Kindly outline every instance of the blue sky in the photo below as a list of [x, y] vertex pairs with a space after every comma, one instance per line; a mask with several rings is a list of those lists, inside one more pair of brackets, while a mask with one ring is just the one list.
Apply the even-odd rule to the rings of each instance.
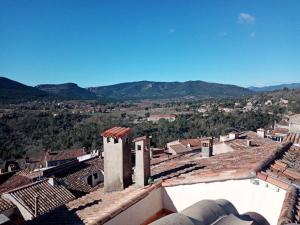
[[265, 85], [300, 81], [300, 1], [296, 0], [171, 0], [94, 0], [0, 0], [0, 75], [31, 85], [50, 83], [74, 82], [83, 87], [105, 85], [129, 81], [147, 80], [158, 81], [173, 81], [202, 80], [212, 82], [237, 84], [242, 86], [257, 85]]

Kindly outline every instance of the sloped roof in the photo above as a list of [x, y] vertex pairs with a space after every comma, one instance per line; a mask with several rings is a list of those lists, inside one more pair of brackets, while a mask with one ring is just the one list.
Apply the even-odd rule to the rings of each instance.
[[38, 215], [41, 215], [49, 211], [74, 199], [75, 198], [66, 188], [61, 185], [56, 185], [52, 186], [48, 181], [48, 179], [36, 182], [11, 190], [7, 192], [2, 195], [3, 198], [7, 199], [9, 198], [12, 202], [16, 201], [21, 205], [26, 208], [29, 213], [34, 216], [35, 201], [35, 197], [38, 196]]
[[190, 151], [190, 149], [188, 149], [182, 144], [173, 144], [175, 145], [170, 145], [169, 148], [170, 148], [176, 152], [177, 154], [184, 153]]
[[284, 225], [290, 223], [300, 224], [300, 206], [299, 208], [300, 202], [300, 194], [299, 190], [295, 187], [294, 186], [290, 186], [286, 193], [284, 201], [282, 207], [280, 215], [278, 221], [278, 225]]
[[131, 128], [119, 127], [115, 127], [111, 128], [101, 133], [101, 136], [105, 137], [122, 138], [131, 132], [132, 130]]
[[84, 150], [85, 149], [80, 149], [64, 150], [52, 152], [47, 152], [46, 157], [45, 155], [45, 160], [48, 161], [65, 160], [70, 159], [74, 159], [76, 158], [84, 155], [87, 154]]
[[189, 144], [192, 148], [193, 147], [201, 146], [201, 139], [199, 138], [194, 138], [192, 139], [183, 139], [179, 140], [180, 143], [186, 146]]
[[292, 142], [294, 144], [299, 144], [300, 146], [300, 134], [293, 133], [289, 133], [284, 139], [283, 142]]
[[[166, 186], [170, 186], [174, 185], [219, 180], [249, 177], [253, 172], [259, 162], [263, 160], [282, 146], [282, 144], [270, 139], [258, 137], [255, 132], [249, 131], [244, 133], [242, 138], [226, 142], [226, 144], [232, 147], [234, 151], [218, 154], [208, 158], [201, 157], [201, 153], [190, 152], [176, 157], [171, 157], [157, 163], [151, 167], [151, 174], [158, 180], [163, 179]], [[251, 140], [254, 146], [247, 146], [247, 140]]]
[[17, 174], [15, 174], [9, 178], [3, 183], [0, 186], [0, 213], [11, 208], [15, 207], [13, 203], [10, 201], [1, 197], [1, 194], [15, 188], [31, 183], [31, 181], [30, 179]]
[[292, 145], [286, 149], [284, 149], [277, 155], [275, 159], [270, 162], [262, 171], [258, 173], [258, 177], [263, 180], [265, 180], [273, 184], [282, 188], [287, 189], [290, 184], [293, 183], [300, 185], [300, 147]]
[[134, 142], [136, 142], [144, 140], [148, 139], [147, 138], [147, 136], [142, 136], [140, 137], [135, 138], [131, 141]]
[[93, 159], [81, 162], [77, 165], [73, 167], [67, 169], [55, 174], [55, 176], [59, 182], [63, 184], [67, 189], [86, 193], [90, 192], [100, 187], [102, 185], [97, 185], [93, 187], [86, 183], [83, 179], [88, 176], [100, 171], [104, 171], [104, 164], [103, 159], [99, 158], [94, 158], [96, 159]]
[[11, 202], [0, 197], [0, 214], [4, 211], [14, 207], [14, 206]]
[[276, 128], [272, 131], [272, 135], [281, 134], [288, 134], [289, 133], [289, 129], [285, 128]]

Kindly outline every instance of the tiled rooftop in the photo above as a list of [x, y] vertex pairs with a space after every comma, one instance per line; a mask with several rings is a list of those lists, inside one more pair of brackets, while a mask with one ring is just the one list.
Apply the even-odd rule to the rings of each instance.
[[102, 186], [101, 184], [97, 185], [93, 187], [89, 185], [84, 181], [83, 180], [84, 177], [88, 176], [100, 171], [103, 171], [104, 169], [103, 159], [99, 158], [94, 158], [96, 159], [93, 159], [81, 162], [77, 165], [64, 171], [55, 174], [55, 176], [59, 182], [63, 184], [67, 189], [80, 192], [87, 193], [88, 193]]
[[14, 207], [14, 206], [11, 202], [4, 199], [0, 197], [0, 214], [4, 211]]
[[131, 128], [119, 127], [114, 127], [112, 128], [111, 128], [101, 133], [101, 136], [108, 137], [118, 138], [122, 138], [132, 131], [132, 129]]
[[294, 223], [300, 224], [300, 190], [292, 186], [290, 186], [286, 193], [285, 199], [283, 203], [281, 212], [280, 216], [278, 220], [278, 225], [283, 225], [287, 224]]
[[84, 155], [87, 154], [84, 149], [80, 148], [82, 149], [63, 150], [62, 151], [48, 152], [47, 153], [45, 157], [45, 160], [48, 161], [65, 160], [69, 159], [73, 159]]
[[300, 145], [300, 134], [290, 133], [284, 138], [283, 142], [293, 142], [291, 143], [298, 145], [296, 144]]
[[293, 183], [293, 184], [300, 185], [300, 147], [287, 143], [286, 144], [287, 147], [278, 152], [275, 157], [269, 160], [266, 166], [261, 168], [262, 170], [258, 173], [258, 177], [263, 180], [266, 180], [282, 188], [287, 189], [289, 185]]
[[[226, 144], [231, 146], [235, 151], [233, 151], [221, 154], [215, 155], [209, 158], [203, 158], [200, 153], [190, 153], [162, 161], [152, 165], [152, 175], [157, 180], [164, 179], [164, 185], [173, 185], [193, 183], [229, 179], [244, 178], [252, 176], [257, 164], [263, 160], [279, 148], [281, 147], [281, 144], [269, 139], [264, 139], [256, 136], [256, 132], [245, 132], [241, 138], [225, 142]], [[247, 146], [247, 140], [251, 140], [252, 144], [252, 147]]]
[[14, 189], [23, 185], [27, 185], [27, 184], [31, 183], [31, 180], [25, 177], [21, 176], [17, 174], [15, 174], [12, 176], [2, 184], [0, 186], [0, 213], [3, 211], [7, 210], [14, 207], [14, 205], [8, 200], [2, 198], [1, 195], [2, 194], [12, 189]]
[[57, 207], [74, 199], [74, 196], [65, 188], [61, 185], [51, 185], [47, 179], [40, 181], [36, 182], [14, 189], [2, 194], [2, 197], [6, 199], [10, 197], [12, 202], [17, 202], [28, 210], [29, 213], [34, 216], [35, 200], [36, 196], [38, 196], [38, 215], [41, 215]]
[[131, 186], [126, 189], [122, 191], [108, 193], [104, 193], [103, 188], [101, 188], [82, 197], [70, 202], [63, 206], [56, 209], [45, 215], [28, 222], [26, 225], [54, 225], [58, 224], [63, 225], [83, 225], [102, 224], [109, 220], [140, 200], [144, 198], [154, 189], [158, 188], [162, 184], [158, 183], [157, 184], [149, 186], [145, 188], [136, 188], [133, 186]]
[[[141, 189], [131, 186], [121, 192], [104, 193], [103, 188], [93, 188], [86, 191], [91, 193], [89, 193], [31, 221], [27, 224], [34, 225], [39, 224], [48, 225], [55, 224], [66, 225], [101, 224], [110, 219], [145, 197], [154, 188], [160, 187], [160, 185], [169, 186], [202, 182], [218, 181], [222, 180], [247, 178], [255, 176], [255, 172], [266, 159], [278, 152], [278, 149], [282, 148], [282, 144], [269, 139], [258, 137], [256, 132], [245, 132], [237, 139], [224, 142], [227, 145], [231, 147], [234, 151], [214, 155], [209, 158], [203, 158], [201, 152], [193, 153], [189, 153], [177, 156], [165, 156], [151, 160], [151, 173], [156, 183]], [[86, 168], [99, 169], [103, 170], [103, 162], [99, 159], [89, 160], [89, 164], [79, 168], [62, 173], [56, 173], [57, 180], [71, 182], [87, 174]], [[113, 128], [104, 135], [111, 137], [120, 137], [117, 135], [125, 135], [129, 128]], [[75, 186], [79, 184], [75, 181]], [[251, 140], [251, 146], [248, 145]], [[163, 180], [162, 184], [159, 182]]]

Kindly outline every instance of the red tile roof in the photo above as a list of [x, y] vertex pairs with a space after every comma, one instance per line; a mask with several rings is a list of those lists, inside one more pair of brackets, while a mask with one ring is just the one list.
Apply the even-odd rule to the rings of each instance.
[[115, 127], [111, 128], [101, 133], [101, 136], [105, 137], [122, 138], [131, 132], [132, 130], [131, 128], [119, 127]]

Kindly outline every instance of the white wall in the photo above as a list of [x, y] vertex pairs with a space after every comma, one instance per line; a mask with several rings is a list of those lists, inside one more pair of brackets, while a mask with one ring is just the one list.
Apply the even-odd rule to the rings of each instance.
[[162, 209], [161, 192], [161, 188], [160, 188], [153, 190], [150, 194], [143, 199], [132, 206], [107, 222], [104, 225], [139, 225], [152, 216], [157, 212]]
[[279, 217], [283, 201], [284, 200], [286, 191], [276, 188], [265, 187], [265, 183], [260, 181], [260, 185], [255, 185], [251, 183], [249, 179], [245, 180], [233, 180], [221, 182], [201, 183], [189, 185], [183, 185], [170, 187], [166, 187], [162, 192], [163, 204], [164, 208], [174, 211], [180, 211], [197, 202], [204, 199], [225, 199], [233, 203], [237, 210], [241, 214], [251, 211], [259, 213], [267, 219], [271, 225], [276, 225]]

